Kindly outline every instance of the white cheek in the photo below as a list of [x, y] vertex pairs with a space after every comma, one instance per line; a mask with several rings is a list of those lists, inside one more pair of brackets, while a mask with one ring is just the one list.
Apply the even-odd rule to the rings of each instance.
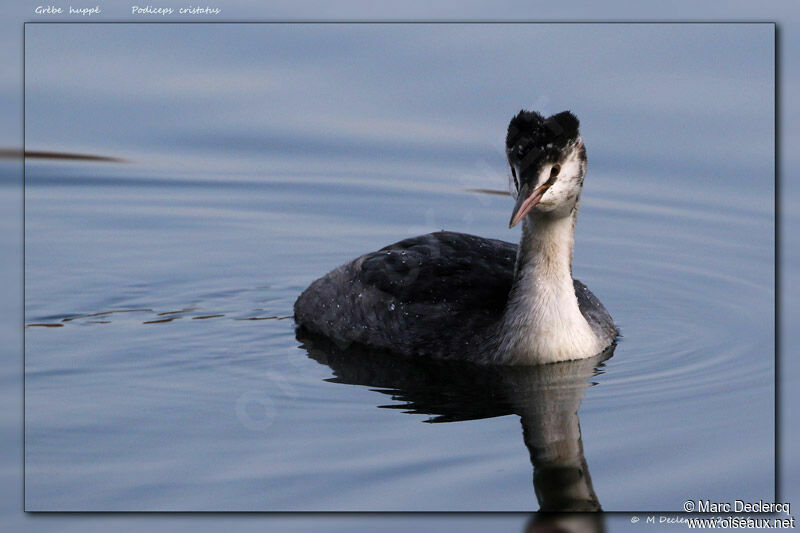
[[543, 196], [541, 201], [538, 206], [539, 210], [545, 212], [551, 212], [563, 207], [569, 206], [571, 209], [571, 204], [572, 190], [568, 187], [562, 184], [560, 186], [558, 181], [554, 186], [549, 189]]
[[[583, 173], [582, 167], [582, 163], [575, 151], [571, 156], [562, 163], [559, 178], [544, 194], [538, 207], [540, 211], [551, 212], [562, 207], [571, 211], [572, 206], [577, 199], [581, 189], [580, 177]], [[548, 167], [547, 174], [549, 178], [550, 169]]]
[[582, 162], [578, 157], [576, 151], [574, 151], [569, 158], [563, 162], [560, 174], [564, 176], [574, 177], [582, 175]]
[[542, 170], [538, 176], [536, 182], [536, 187], [540, 186], [547, 182], [550, 178], [552, 166], [545, 166]]
[[561, 204], [569, 198], [571, 194], [571, 190], [562, 182], [559, 187], [559, 183], [550, 188], [544, 198], [550, 203], [557, 204]]

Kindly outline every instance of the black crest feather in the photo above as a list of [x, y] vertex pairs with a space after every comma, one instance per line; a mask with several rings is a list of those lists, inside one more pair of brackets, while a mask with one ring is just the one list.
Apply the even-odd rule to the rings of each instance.
[[536, 158], [542, 157], [549, 158], [553, 157], [579, 136], [579, 119], [569, 111], [564, 111], [546, 118], [534, 111], [521, 110], [509, 123], [506, 140], [506, 150], [510, 162], [522, 160], [532, 153], [536, 154]]

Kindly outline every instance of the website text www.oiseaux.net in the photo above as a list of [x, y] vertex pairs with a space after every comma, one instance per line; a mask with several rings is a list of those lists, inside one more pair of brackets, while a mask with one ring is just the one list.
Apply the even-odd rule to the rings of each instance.
[[691, 528], [706, 529], [704, 528], [725, 529], [793, 529], [795, 526], [795, 517], [783, 518], [769, 518], [730, 516], [726, 517], [702, 517], [685, 518], [687, 527]]

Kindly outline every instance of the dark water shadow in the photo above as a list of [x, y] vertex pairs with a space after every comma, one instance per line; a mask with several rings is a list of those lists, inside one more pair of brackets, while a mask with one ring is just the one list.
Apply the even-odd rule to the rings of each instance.
[[297, 336], [311, 359], [328, 366], [335, 376], [325, 381], [344, 384], [365, 386], [392, 397], [393, 402], [379, 407], [399, 410], [405, 413], [429, 415], [428, 423], [446, 423], [490, 418], [514, 414], [520, 417], [523, 439], [533, 466], [533, 487], [541, 511], [552, 512], [601, 511], [601, 506], [594, 489], [584, 454], [578, 414], [581, 401], [591, 378], [603, 372], [604, 362], [613, 355], [614, 345], [598, 356], [588, 359], [528, 367], [483, 366], [462, 362], [407, 358], [354, 346], [339, 345], [326, 338], [313, 336], [299, 329]]

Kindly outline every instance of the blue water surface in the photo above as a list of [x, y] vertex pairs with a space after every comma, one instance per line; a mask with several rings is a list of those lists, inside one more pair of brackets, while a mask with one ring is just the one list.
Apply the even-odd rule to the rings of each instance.
[[[28, 159], [25, 169], [25, 506], [30, 510], [537, 510], [526, 428], [552, 439], [576, 423], [593, 490], [605, 510], [680, 510], [686, 498], [772, 500], [774, 484], [774, 304], [773, 27], [765, 25], [273, 25], [29, 25], [26, 30], [26, 144], [28, 149], [109, 155], [123, 162]], [[513, 398], [498, 407], [481, 394], [481, 376], [411, 382], [415, 369], [377, 362], [350, 365], [296, 337], [292, 302], [309, 282], [347, 260], [405, 237], [443, 229], [515, 241], [519, 233], [506, 229], [512, 200], [472, 189], [508, 189], [502, 144], [508, 119], [522, 106], [552, 113], [570, 108], [580, 117], [590, 160], [576, 236], [574, 273], [602, 299], [624, 333], [614, 355], [595, 371], [572, 373], [567, 397], [551, 398], [541, 377], [511, 377], [501, 389]], [[530, 412], [560, 414], [539, 427]], [[459, 420], [433, 424], [439, 408]]]

